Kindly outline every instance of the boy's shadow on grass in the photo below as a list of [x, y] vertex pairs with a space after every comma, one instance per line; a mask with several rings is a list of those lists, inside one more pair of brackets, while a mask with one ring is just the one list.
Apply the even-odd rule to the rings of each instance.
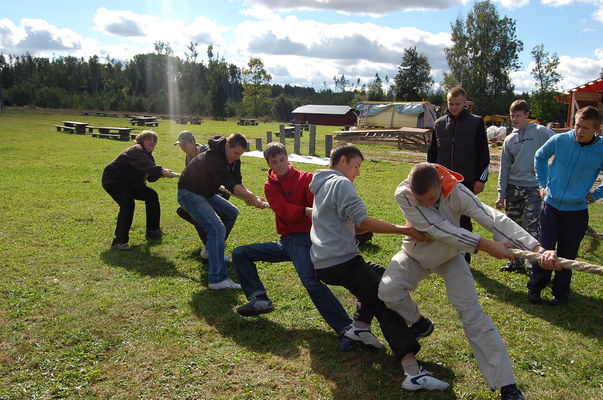
[[569, 304], [564, 306], [551, 307], [546, 301], [542, 304], [535, 305], [530, 303], [527, 299], [527, 288], [524, 290], [515, 290], [488, 276], [476, 269], [471, 269], [476, 282], [489, 292], [495, 295], [498, 299], [521, 309], [528, 314], [534, 315], [553, 324], [582, 334], [589, 337], [599, 338], [603, 337], [603, 306], [603, 300], [591, 298], [572, 291]]
[[[299, 329], [288, 329], [270, 320], [268, 316], [253, 317], [247, 318], [239, 316], [234, 310], [240, 300], [236, 291], [215, 291], [202, 289], [192, 295], [190, 304], [194, 314], [203, 319], [219, 331], [220, 335], [230, 338], [239, 345], [255, 353], [267, 353], [288, 360], [298, 357], [303, 357], [303, 349], [308, 349], [312, 369], [334, 384], [331, 394], [333, 399], [373, 398], [375, 393], [379, 393], [379, 399], [394, 399], [407, 398], [400, 394], [403, 371], [395, 357], [382, 351], [377, 353], [358, 346], [347, 353], [337, 350], [339, 340], [334, 333], [315, 328]], [[439, 365], [422, 362], [425, 368], [450, 381], [454, 378], [453, 372]], [[456, 398], [451, 389], [437, 394], [431, 392], [423, 397], [414, 393], [412, 399], [452, 399]], [[275, 313], [279, 312], [277, 303]]]
[[188, 279], [199, 283], [199, 279], [183, 273], [179, 271], [175, 264], [163, 257], [151, 254], [150, 250], [156, 243], [149, 242], [147, 245], [133, 246], [131, 251], [124, 251], [106, 250], [100, 253], [100, 258], [108, 265], [123, 268], [127, 270], [134, 271], [142, 275], [151, 276], [174, 276]]

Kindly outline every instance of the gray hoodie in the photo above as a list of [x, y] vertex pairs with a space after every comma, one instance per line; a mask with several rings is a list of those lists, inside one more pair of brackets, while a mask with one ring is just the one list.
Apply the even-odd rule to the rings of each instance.
[[332, 169], [316, 170], [309, 187], [311, 192], [315, 195], [313, 204], [312, 221], [312, 227], [310, 233], [312, 243], [310, 255], [315, 269], [324, 269], [350, 260], [359, 254], [355, 233], [355, 226], [359, 226], [368, 216], [366, 207], [358, 195], [354, 184], [340, 172]]
[[527, 126], [522, 130], [514, 129], [510, 135], [505, 138], [501, 154], [500, 170], [499, 175], [498, 188], [499, 198], [506, 198], [506, 193], [508, 184], [527, 187], [538, 187], [538, 182], [535, 175], [534, 166], [534, 156], [536, 152], [554, 133], [547, 128], [534, 122], [529, 122]]

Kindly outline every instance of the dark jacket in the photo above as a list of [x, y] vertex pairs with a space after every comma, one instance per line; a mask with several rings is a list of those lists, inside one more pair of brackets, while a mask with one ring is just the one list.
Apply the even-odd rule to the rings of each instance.
[[484, 182], [488, 179], [489, 151], [487, 138], [482, 118], [464, 109], [456, 118], [447, 111], [445, 115], [436, 120], [427, 157], [428, 162], [439, 164], [463, 175], [464, 179], [463, 184], [471, 188], [474, 182], [478, 180]]
[[209, 146], [209, 150], [200, 154], [191, 160], [182, 173], [179, 179], [178, 186], [179, 189], [184, 189], [208, 198], [213, 196], [219, 192], [219, 187], [222, 185], [232, 193], [234, 190], [234, 186], [238, 184], [242, 184], [242, 178], [240, 170], [240, 159], [231, 164], [229, 164], [226, 158], [225, 151], [226, 138], [222, 136], [215, 136], [208, 140]]
[[146, 180], [153, 182], [159, 179], [161, 176], [162, 167], [155, 164], [155, 161], [151, 153], [146, 152], [141, 144], [135, 144], [122, 152], [106, 166], [103, 172], [102, 181], [102, 186], [121, 185], [128, 185], [134, 188], [138, 188], [144, 185]]

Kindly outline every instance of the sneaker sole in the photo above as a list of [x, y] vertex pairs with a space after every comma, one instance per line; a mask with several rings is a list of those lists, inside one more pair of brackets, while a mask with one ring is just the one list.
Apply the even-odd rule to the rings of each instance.
[[238, 315], [245, 317], [251, 317], [256, 316], [274, 311], [274, 306], [271, 306], [260, 310], [243, 308], [238, 308], [235, 310]]
[[425, 338], [429, 336], [433, 333], [434, 329], [434, 325], [432, 324], [431, 324], [428, 330], [424, 332], [420, 333], [417, 333], [417, 338]]

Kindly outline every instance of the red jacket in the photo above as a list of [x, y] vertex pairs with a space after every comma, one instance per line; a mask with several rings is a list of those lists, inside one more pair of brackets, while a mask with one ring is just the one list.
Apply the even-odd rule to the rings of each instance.
[[270, 205], [271, 209], [275, 212], [277, 233], [282, 236], [298, 233], [309, 233], [311, 226], [311, 218], [305, 216], [304, 211], [306, 207], [312, 207], [314, 195], [309, 191], [309, 185], [313, 176], [310, 172], [299, 171], [289, 164], [289, 173], [281, 180], [271, 168], [268, 172], [268, 179], [264, 185], [264, 191], [266, 198]]

